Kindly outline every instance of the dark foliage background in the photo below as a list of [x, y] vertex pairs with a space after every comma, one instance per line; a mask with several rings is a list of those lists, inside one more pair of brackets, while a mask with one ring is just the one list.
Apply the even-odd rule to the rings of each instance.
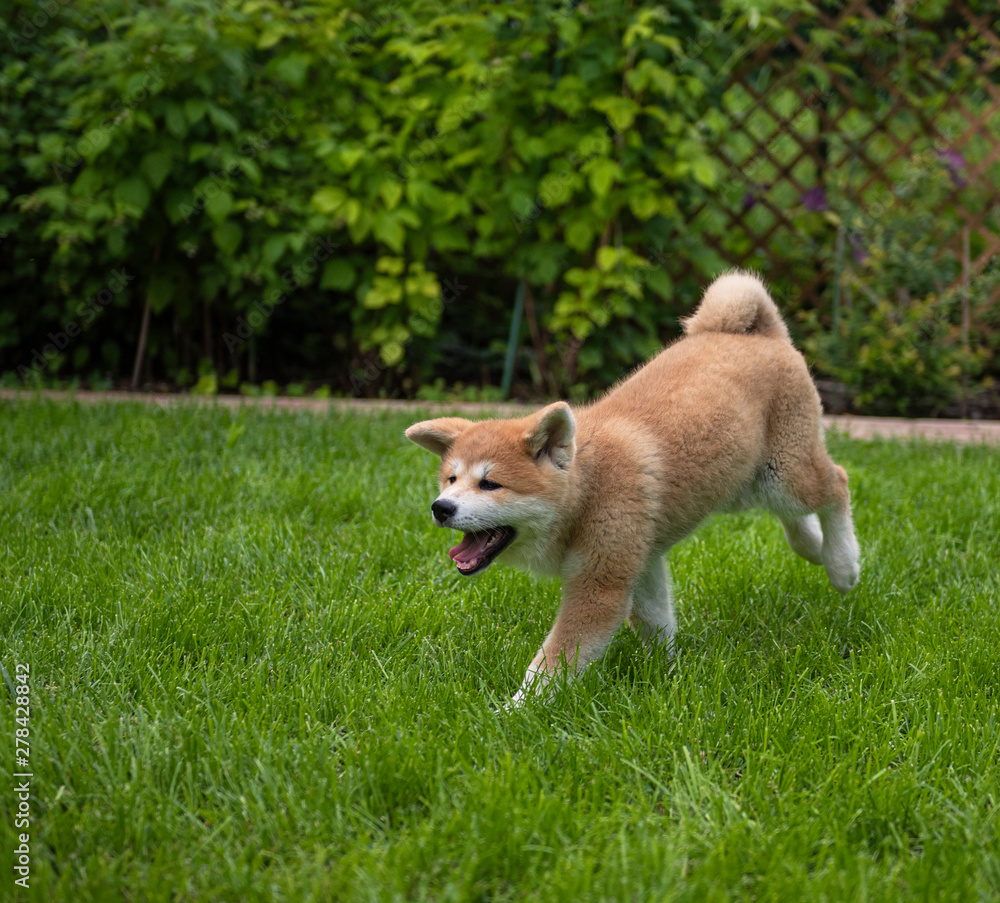
[[[712, 149], [728, 137], [721, 105], [733, 71], [765, 32], [779, 35], [791, 28], [822, 44], [824, 35], [808, 9], [790, 2], [774, 8], [677, 2], [665, 7], [609, 2], [446, 3], [423, 0], [281, 2], [208, 0], [4, 2], [0, 35], [0, 370], [8, 384], [189, 385], [202, 392], [283, 385], [298, 393], [323, 387], [348, 395], [496, 395], [518, 283], [527, 288], [515, 392], [585, 397], [628, 371], [674, 335], [704, 286], [705, 276], [670, 265], [681, 255], [711, 272], [717, 262], [690, 218], [728, 176]], [[976, 282], [984, 329], [965, 347], [954, 330], [957, 306], [943, 291], [955, 274], [945, 270], [921, 298], [929, 307], [877, 353], [885, 368], [851, 369], [861, 349], [828, 348], [829, 311], [783, 287], [793, 328], [821, 375], [877, 388], [855, 396], [861, 406], [944, 408], [963, 379], [989, 391], [995, 367], [989, 305], [996, 278]], [[900, 379], [896, 359], [910, 353], [927, 317], [939, 327], [920, 357], [933, 357], [932, 376]], [[912, 228], [906, 219], [879, 237], [890, 256], [872, 256], [870, 280], [894, 294], [892, 237]], [[822, 232], [818, 247], [832, 246], [833, 231], [803, 207], [804, 226]], [[874, 26], [860, 35], [879, 54], [891, 40]], [[921, 27], [946, 14], [943, 5], [924, 4]], [[947, 161], [921, 171], [927, 180], [947, 178]]]

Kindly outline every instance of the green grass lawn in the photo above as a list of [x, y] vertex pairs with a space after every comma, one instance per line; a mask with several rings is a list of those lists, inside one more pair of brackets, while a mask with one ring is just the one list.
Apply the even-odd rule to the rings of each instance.
[[[1000, 449], [830, 439], [833, 455], [850, 473], [863, 565], [860, 588], [843, 597], [785, 546], [778, 523], [764, 513], [714, 519], [670, 554], [680, 623], [676, 663], [645, 652], [625, 628], [603, 661], [549, 702], [498, 715], [497, 705], [515, 691], [558, 606], [559, 584], [496, 566], [479, 578], [462, 578], [446, 556], [455, 535], [431, 526], [435, 459], [401, 438], [414, 416], [239, 412], [184, 407], [159, 415], [134, 404], [94, 406], [0, 401], [0, 660], [11, 678], [19, 662], [31, 666], [32, 892], [20, 892], [5, 869], [0, 897], [46, 900], [540, 900], [977, 901], [1000, 897], [997, 807], [1000, 802], [1000, 579]], [[14, 773], [15, 704], [4, 689], [2, 763]], [[2, 862], [15, 847], [12, 790], [3, 791]]]

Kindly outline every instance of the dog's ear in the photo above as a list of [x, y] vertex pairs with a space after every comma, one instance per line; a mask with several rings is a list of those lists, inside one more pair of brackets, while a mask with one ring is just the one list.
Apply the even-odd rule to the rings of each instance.
[[448, 452], [457, 437], [471, 425], [471, 421], [462, 418], [450, 417], [419, 422], [409, 427], [405, 433], [406, 437], [420, 446], [442, 457]]
[[535, 415], [524, 435], [525, 444], [530, 455], [537, 459], [543, 456], [548, 456], [556, 466], [564, 469], [568, 467], [575, 454], [575, 419], [571, 409], [567, 403], [560, 401], [547, 406]]

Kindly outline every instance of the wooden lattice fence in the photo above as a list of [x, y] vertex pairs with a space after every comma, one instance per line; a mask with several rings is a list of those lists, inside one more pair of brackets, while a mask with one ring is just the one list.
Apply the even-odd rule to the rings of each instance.
[[908, 208], [928, 204], [928, 198], [906, 194], [922, 171], [937, 170], [939, 194], [929, 205], [934, 219], [934, 256], [952, 262], [940, 268], [949, 285], [961, 279], [963, 259], [973, 276], [1000, 252], [1000, 47], [995, 16], [979, 13], [962, 2], [950, 5], [943, 18], [923, 19], [913, 3], [882, 4], [855, 0], [818, 7], [813, 17], [796, 16], [769, 30], [763, 26], [729, 76], [720, 114], [705, 125], [724, 173], [717, 188], [687, 215], [685, 228], [674, 237], [673, 276], [700, 285], [725, 266], [750, 266], [764, 273], [789, 303], [812, 309], [829, 307], [835, 272], [858, 264], [866, 255], [867, 234], [887, 217], [905, 217]]

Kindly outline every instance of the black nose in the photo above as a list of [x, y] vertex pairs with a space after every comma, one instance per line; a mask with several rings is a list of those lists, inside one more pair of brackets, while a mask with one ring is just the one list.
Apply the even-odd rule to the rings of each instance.
[[457, 505], [451, 501], [442, 499], [438, 499], [432, 505], [432, 512], [435, 518], [441, 522], [454, 515], [457, 510]]

